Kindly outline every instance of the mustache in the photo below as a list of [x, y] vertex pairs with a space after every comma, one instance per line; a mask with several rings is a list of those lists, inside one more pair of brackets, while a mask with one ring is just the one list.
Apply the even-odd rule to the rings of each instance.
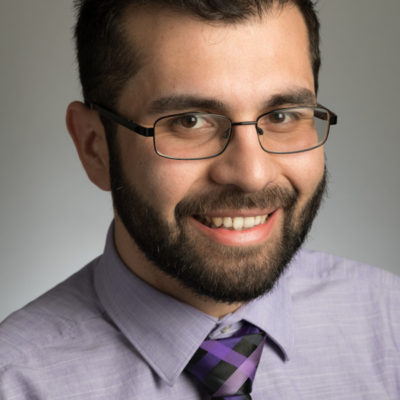
[[175, 216], [177, 221], [185, 217], [193, 215], [205, 214], [211, 211], [228, 210], [243, 210], [273, 208], [277, 208], [290, 209], [296, 202], [299, 196], [297, 191], [293, 188], [287, 188], [279, 186], [265, 187], [262, 191], [252, 194], [244, 193], [239, 189], [232, 189], [220, 191], [214, 190], [195, 194], [184, 198], [175, 206]]

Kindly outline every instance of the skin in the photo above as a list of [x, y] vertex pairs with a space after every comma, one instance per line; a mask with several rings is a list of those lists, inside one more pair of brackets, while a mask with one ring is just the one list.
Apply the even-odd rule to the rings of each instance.
[[[253, 121], [260, 115], [270, 110], [265, 105], [272, 96], [305, 89], [314, 94], [314, 82], [309, 54], [306, 26], [299, 11], [293, 7], [287, 7], [282, 11], [234, 25], [204, 23], [179, 14], [136, 12], [126, 17], [126, 29], [131, 38], [142, 44], [145, 62], [142, 68], [127, 84], [119, 100], [118, 113], [145, 126], [152, 126], [155, 120], [164, 115], [192, 111], [202, 111], [223, 114], [235, 121]], [[235, 126], [230, 144], [223, 154], [215, 158], [195, 161], [181, 161], [162, 158], [155, 153], [152, 140], [135, 134], [123, 127], [118, 127], [118, 137], [125, 172], [131, 183], [137, 187], [145, 200], [162, 213], [167, 221], [174, 223], [175, 204], [187, 196], [211, 189], [236, 188], [247, 194], [257, 193], [265, 187], [279, 186], [297, 190], [299, 196], [298, 209], [304, 205], [314, 192], [324, 172], [324, 152], [322, 147], [308, 152], [286, 155], [268, 154], [261, 149], [254, 126]], [[68, 106], [67, 125], [83, 165], [91, 181], [103, 190], [110, 191], [108, 153], [104, 130], [97, 113], [77, 101]], [[154, 287], [210, 315], [221, 317], [237, 309], [241, 304], [225, 304], [198, 297], [150, 264], [133, 242], [117, 215], [115, 222], [115, 244], [121, 258], [134, 273]], [[227, 241], [207, 235], [198, 223], [189, 222], [192, 235], [206, 235], [207, 239], [218, 241], [221, 246], [228, 245], [251, 246], [255, 244], [273, 245], [274, 239], [280, 233], [283, 211], [278, 209], [266, 234], [254, 240], [254, 234], [242, 232], [237, 240], [234, 232]], [[188, 95], [217, 100], [223, 107], [200, 109], [192, 107], [155, 113], [149, 110], [150, 103], [162, 96]], [[260, 215], [270, 210], [216, 210], [210, 214], [231, 216]]]

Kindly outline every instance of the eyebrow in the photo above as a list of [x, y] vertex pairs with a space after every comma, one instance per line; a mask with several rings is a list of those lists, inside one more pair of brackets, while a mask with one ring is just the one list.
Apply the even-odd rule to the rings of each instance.
[[264, 104], [264, 108], [268, 109], [273, 108], [284, 106], [308, 106], [317, 104], [315, 94], [311, 90], [304, 88], [300, 88], [284, 93], [274, 95]]
[[167, 96], [156, 99], [152, 101], [147, 111], [150, 114], [159, 114], [167, 112], [184, 110], [188, 109], [215, 110], [227, 111], [226, 106], [221, 102], [215, 99], [210, 98], [210, 99], [197, 96], [187, 95], [177, 95], [175, 96]]
[[[217, 99], [209, 98], [193, 95], [172, 95], [170, 96], [166, 96], [153, 100], [150, 104], [147, 110], [148, 114], [153, 115], [162, 114], [170, 112], [181, 112], [189, 109], [208, 110], [217, 111], [220, 113], [227, 113], [229, 107]], [[293, 89], [286, 92], [273, 95], [266, 101], [262, 104], [262, 108], [266, 110], [283, 106], [316, 105], [316, 97], [314, 93], [308, 89], [304, 88], [297, 89]]]

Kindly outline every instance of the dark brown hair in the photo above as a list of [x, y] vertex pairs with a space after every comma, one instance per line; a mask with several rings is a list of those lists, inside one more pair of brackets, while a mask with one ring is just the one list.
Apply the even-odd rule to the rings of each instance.
[[318, 89], [318, 77], [320, 66], [320, 55], [319, 44], [320, 40], [319, 23], [315, 10], [315, 3], [310, 0], [75, 0], [75, 6], [77, 13], [77, 23], [75, 27], [75, 37], [80, 79], [85, 102], [96, 103], [110, 109], [114, 109], [125, 83], [140, 69], [139, 50], [133, 51], [122, 22], [125, 12], [133, 7], [162, 8], [188, 14], [195, 18], [207, 21], [222, 21], [232, 25], [256, 15], [261, 16], [274, 5], [281, 7], [288, 5], [297, 6], [304, 18], [308, 31], [311, 62], [312, 64], [316, 93]]

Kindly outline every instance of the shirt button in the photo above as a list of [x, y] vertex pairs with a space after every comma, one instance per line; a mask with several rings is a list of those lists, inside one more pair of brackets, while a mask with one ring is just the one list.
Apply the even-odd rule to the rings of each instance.
[[221, 328], [221, 333], [226, 333], [230, 331], [231, 327], [232, 326], [228, 326], [224, 327], [222, 330]]

